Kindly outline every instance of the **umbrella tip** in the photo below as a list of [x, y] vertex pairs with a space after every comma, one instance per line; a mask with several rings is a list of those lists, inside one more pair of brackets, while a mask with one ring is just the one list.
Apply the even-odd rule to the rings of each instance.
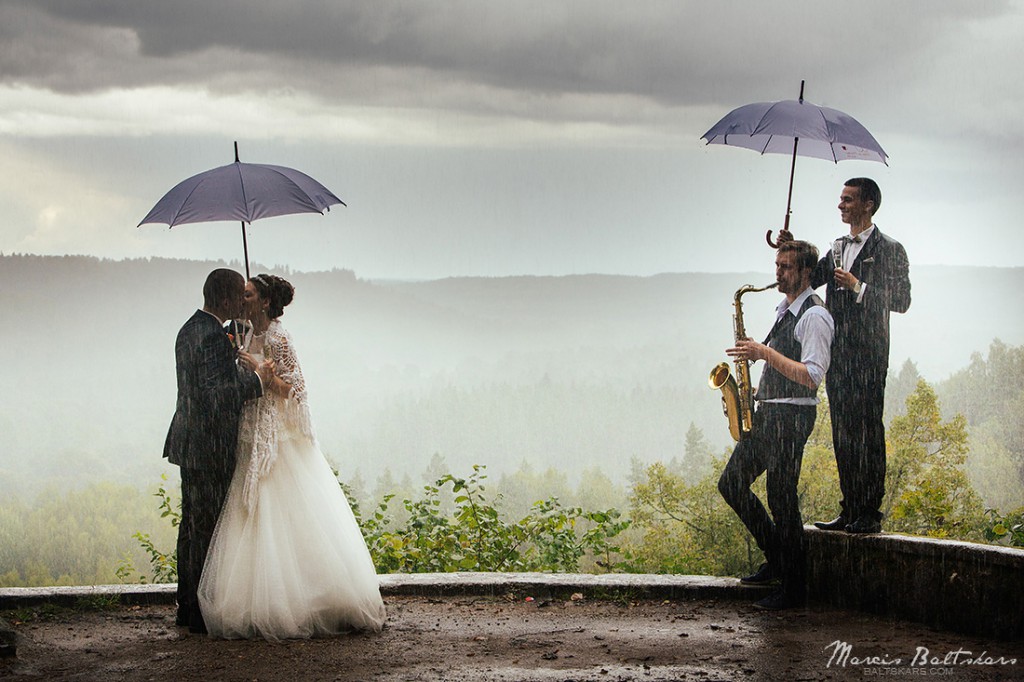
[[234, 141], [234, 153], [235, 159], [234, 159], [236, 163], [239, 162], [238, 145], [237, 141]]
[[[800, 92], [799, 97], [799, 101], [802, 103], [804, 99], [804, 92], [805, 80], [801, 80]], [[237, 159], [237, 142], [236, 144], [236, 161]]]

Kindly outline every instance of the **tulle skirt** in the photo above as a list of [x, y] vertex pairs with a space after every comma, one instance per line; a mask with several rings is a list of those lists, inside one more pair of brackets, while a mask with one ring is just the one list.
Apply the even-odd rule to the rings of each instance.
[[248, 462], [240, 459], [207, 556], [199, 588], [200, 607], [210, 636], [233, 639], [261, 636], [269, 640], [312, 637], [356, 630], [380, 631], [386, 616], [375, 570], [356, 521], [339, 484], [316, 444], [305, 437], [279, 440], [276, 461], [260, 481], [253, 510], [247, 510], [242, 492]]

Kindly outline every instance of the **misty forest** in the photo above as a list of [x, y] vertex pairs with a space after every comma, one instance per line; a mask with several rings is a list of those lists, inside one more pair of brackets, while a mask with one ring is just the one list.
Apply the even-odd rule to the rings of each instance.
[[[291, 331], [304, 368], [318, 440], [355, 509], [378, 571], [621, 571], [740, 575], [761, 563], [757, 547], [717, 491], [717, 478], [732, 448], [718, 392], [708, 388], [708, 373], [732, 343], [732, 295], [741, 285], [772, 282], [768, 273], [472, 278], [414, 281], [362, 280], [349, 270], [304, 273], [257, 265], [251, 271], [281, 274], [295, 284], [296, 298], [280, 321]], [[5, 364], [0, 416], [0, 587], [174, 581], [178, 472], [160, 457], [175, 398], [174, 339], [179, 327], [202, 302], [202, 281], [218, 263], [159, 259], [122, 260], [0, 254]], [[888, 461], [883, 529], [889, 531], [1024, 547], [1024, 318], [1005, 294], [1024, 285], [1024, 268], [914, 266], [911, 271], [913, 302], [907, 314], [893, 316], [886, 414]], [[799, 493], [805, 523], [835, 517], [840, 493], [823, 390], [818, 422], [805, 451]], [[772, 292], [744, 297], [745, 328], [756, 338], [769, 329], [778, 295]]]

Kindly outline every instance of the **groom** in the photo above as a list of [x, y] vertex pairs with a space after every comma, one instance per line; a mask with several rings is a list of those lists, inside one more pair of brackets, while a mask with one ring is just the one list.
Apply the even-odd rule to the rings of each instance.
[[240, 411], [245, 401], [262, 395], [264, 382], [271, 379], [271, 363], [265, 363], [254, 372], [235, 360], [239, 354], [223, 328], [224, 321], [241, 316], [245, 278], [231, 269], [217, 269], [209, 274], [203, 288], [204, 304], [180, 329], [175, 344], [177, 383], [177, 404], [165, 444], [163, 456], [180, 467], [182, 506], [177, 545], [178, 579], [176, 624], [196, 633], [207, 632], [197, 600], [197, 589], [209, 544], [232, 477]]

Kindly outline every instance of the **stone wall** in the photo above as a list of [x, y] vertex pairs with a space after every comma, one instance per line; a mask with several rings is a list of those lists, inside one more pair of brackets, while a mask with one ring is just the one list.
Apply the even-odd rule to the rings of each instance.
[[[866, 536], [822, 531], [807, 525], [809, 597], [815, 602], [920, 622], [941, 629], [1005, 639], [1024, 640], [1024, 550], [887, 533]], [[540, 598], [568, 598], [577, 591], [590, 598], [722, 599], [753, 600], [764, 595], [764, 588], [741, 587], [737, 579], [694, 576], [540, 574], [536, 573], [504, 574], [459, 573], [455, 574], [380, 575], [381, 593], [437, 596], [527, 594]], [[175, 585], [119, 585], [113, 586], [26, 588], [0, 588], [0, 608], [17, 608], [45, 603], [73, 605], [90, 600], [116, 599], [122, 603], [174, 603]]]
[[813, 600], [837, 606], [917, 621], [947, 630], [1010, 639], [1024, 639], [1024, 550], [962, 542], [885, 533], [876, 535], [853, 535], [841, 532], [827, 532], [808, 526], [805, 533], [808, 551], [809, 597]]

